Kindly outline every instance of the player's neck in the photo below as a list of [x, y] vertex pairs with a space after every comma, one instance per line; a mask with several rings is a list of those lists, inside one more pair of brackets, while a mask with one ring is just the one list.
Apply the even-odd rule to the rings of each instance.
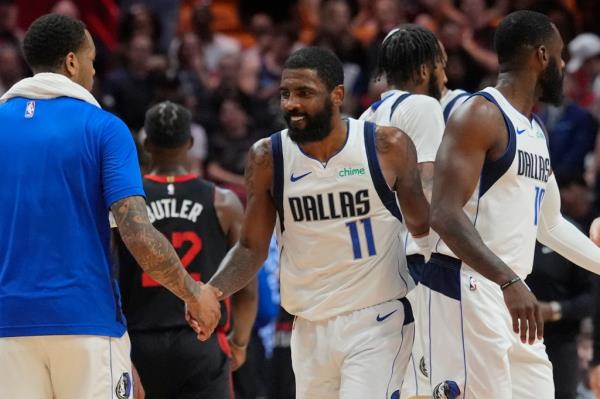
[[329, 161], [330, 158], [340, 151], [345, 144], [347, 139], [349, 125], [350, 124], [338, 117], [334, 119], [331, 132], [325, 139], [316, 142], [304, 143], [300, 145], [303, 151], [325, 164]]
[[171, 164], [166, 163], [164, 164], [153, 164], [149, 174], [158, 175], [169, 176], [186, 175], [191, 172], [183, 165], [179, 163]]
[[536, 80], [531, 77], [523, 73], [509, 72], [501, 72], [498, 76], [498, 81], [496, 87], [515, 109], [529, 118], [533, 108], [538, 101], [538, 94], [536, 88]]

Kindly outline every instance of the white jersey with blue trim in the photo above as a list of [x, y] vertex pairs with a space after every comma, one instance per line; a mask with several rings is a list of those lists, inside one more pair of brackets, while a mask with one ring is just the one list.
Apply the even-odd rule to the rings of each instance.
[[[463, 209], [470, 219], [487, 247], [523, 279], [531, 272], [541, 205], [543, 200], [547, 182], [551, 174], [550, 158], [544, 128], [534, 119], [530, 120], [514, 108], [502, 94], [494, 88], [489, 87], [474, 95], [480, 95], [497, 105], [502, 113], [508, 132], [509, 139], [505, 153], [497, 160], [484, 162], [480, 179], [471, 197]], [[451, 256], [456, 257], [443, 241], [439, 241], [434, 251]]]
[[274, 164], [273, 191], [278, 213], [277, 233], [280, 252], [281, 303], [289, 313], [310, 320], [323, 320], [343, 313], [368, 307], [405, 296], [414, 283], [408, 273], [401, 234], [401, 217], [395, 192], [389, 188], [380, 169], [375, 146], [375, 125], [349, 118], [346, 144], [325, 164], [303, 152], [285, 130], [271, 135]]
[[442, 107], [444, 122], [447, 123], [448, 119], [457, 108], [461, 104], [472, 94], [462, 89], [457, 89], [451, 90], [449, 88], [440, 100], [441, 107]]
[[[435, 98], [425, 95], [411, 93], [399, 90], [390, 90], [383, 93], [380, 100], [374, 103], [360, 116], [361, 120], [369, 121], [381, 126], [391, 126], [400, 129], [410, 137], [415, 146], [418, 163], [434, 162], [443, 134], [445, 125], [440, 104]], [[405, 226], [403, 237], [404, 237], [407, 255], [422, 254], [421, 250], [414, 241]]]

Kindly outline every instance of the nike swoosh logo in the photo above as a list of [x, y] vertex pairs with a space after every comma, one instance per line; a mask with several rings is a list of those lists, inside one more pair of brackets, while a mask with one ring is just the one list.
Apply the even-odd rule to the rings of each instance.
[[518, 127], [516, 132], [519, 136], [520, 135], [526, 131], [526, 129], [518, 129]]
[[397, 309], [383, 316], [378, 315], [376, 319], [378, 322], [382, 322], [383, 321], [389, 317], [397, 311]]
[[294, 176], [292, 172], [290, 179], [291, 182], [295, 182], [299, 180], [312, 173], [313, 172], [308, 172], [306, 173], [298, 176]]

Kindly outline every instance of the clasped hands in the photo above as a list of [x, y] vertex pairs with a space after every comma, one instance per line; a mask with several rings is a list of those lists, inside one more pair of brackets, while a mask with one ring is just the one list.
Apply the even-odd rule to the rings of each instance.
[[208, 284], [198, 283], [192, 296], [185, 301], [186, 308], [185, 313], [185, 317], [188, 323], [196, 333], [199, 340], [204, 341], [209, 339], [217, 325], [221, 317], [221, 310], [219, 300], [222, 296], [222, 292], [218, 289]]

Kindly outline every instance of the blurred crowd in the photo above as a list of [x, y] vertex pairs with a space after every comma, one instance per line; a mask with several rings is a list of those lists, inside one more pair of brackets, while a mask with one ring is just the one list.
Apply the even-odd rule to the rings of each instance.
[[[38, 16], [51, 11], [82, 19], [93, 34], [97, 48], [94, 94], [104, 107], [124, 120], [138, 143], [143, 143], [144, 114], [151, 105], [166, 99], [183, 104], [192, 111], [194, 144], [190, 150], [192, 170], [233, 190], [244, 200], [243, 174], [247, 150], [254, 141], [284, 127], [279, 111], [279, 81], [283, 63], [291, 52], [305, 45], [317, 45], [332, 49], [344, 64], [346, 96], [342, 112], [355, 118], [385, 90], [385, 82], [372, 79], [378, 47], [387, 33], [399, 24], [413, 22], [424, 25], [437, 34], [448, 55], [446, 70], [449, 89], [459, 88], [472, 92], [495, 83], [498, 66], [492, 43], [495, 27], [504, 15], [519, 8], [543, 12], [553, 20], [565, 41], [565, 102], [560, 108], [540, 104], [537, 110], [548, 128], [552, 166], [561, 187], [564, 213], [585, 231], [600, 208], [600, 146], [596, 146], [600, 108], [600, 26], [596, 20], [600, 13], [600, 0], [268, 0], [258, 2], [227, 0], [108, 0], [50, 1], [0, 0], [0, 94], [30, 73], [21, 55], [20, 42], [29, 23]], [[600, 369], [590, 368], [590, 364], [600, 363], [600, 353], [593, 354], [593, 338], [591, 318], [600, 299], [595, 297], [594, 280], [588, 274], [560, 281], [565, 286], [550, 290], [558, 277], [544, 271], [549, 253], [540, 245], [530, 284], [540, 299], [549, 302], [562, 300], [563, 318], [557, 321], [548, 316], [548, 323], [569, 323], [550, 332], [558, 343], [568, 342], [577, 348], [578, 357], [567, 361], [565, 372], [576, 372], [578, 381], [578, 398], [600, 398]], [[280, 318], [277, 324], [265, 319], [261, 324], [271, 329], [263, 333], [257, 358], [266, 363], [289, 343], [290, 317], [268, 311], [270, 319]], [[254, 387], [253, 393], [243, 397], [265, 397], [275, 389], [263, 374], [261, 387]], [[279, 367], [279, 384], [289, 386], [289, 370]], [[143, 168], [147, 161], [140, 144], [140, 157]], [[287, 397], [280, 392], [271, 397]], [[568, 313], [569, 305], [576, 311]]]

